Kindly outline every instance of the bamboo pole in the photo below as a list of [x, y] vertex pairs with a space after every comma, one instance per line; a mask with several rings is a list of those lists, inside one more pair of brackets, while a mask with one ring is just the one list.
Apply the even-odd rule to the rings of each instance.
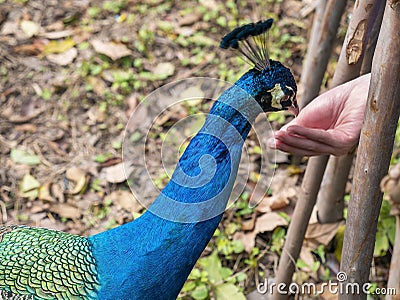
[[[350, 153], [337, 157], [332, 156], [330, 157], [326, 168], [317, 199], [317, 209], [318, 221], [321, 223], [330, 223], [337, 222], [343, 219], [344, 200], [345, 190], [349, 175], [352, 166], [354, 155], [354, 151], [350, 152]], [[367, 32], [368, 40], [365, 49], [365, 54], [360, 71], [360, 75], [362, 75], [370, 72], [371, 68], [373, 55], [378, 37], [381, 25], [386, 1], [378, 1], [376, 6], [374, 6], [371, 15], [374, 24], [370, 30], [370, 32]]]
[[[380, 182], [388, 170], [392, 151], [394, 137], [400, 112], [399, 100], [400, 96], [400, 33], [400, 4], [398, 0], [388, 0], [386, 6], [381, 30], [378, 39], [376, 51], [380, 55], [375, 55], [373, 62], [370, 87], [364, 123], [360, 138], [360, 144], [357, 156], [347, 220], [342, 257], [341, 271], [346, 273], [348, 279], [343, 283], [357, 283], [361, 285], [368, 281], [374, 246], [377, 224], [382, 198], [382, 193], [379, 188]], [[368, 295], [362, 293], [358, 295], [344, 294], [339, 295], [339, 299], [366, 299]]]
[[[310, 157], [307, 167], [297, 202], [288, 231], [284, 247], [279, 264], [276, 279], [277, 284], [283, 284], [286, 288], [290, 285], [295, 268], [295, 264], [300, 252], [302, 244], [312, 209], [316, 202], [317, 195], [328, 160], [328, 156]], [[358, 0], [356, 4], [339, 59], [337, 68], [332, 81], [332, 88], [357, 77], [360, 72], [364, 50], [365, 34], [373, 23], [371, 19], [371, 9], [376, 5], [374, 0]], [[288, 295], [275, 292], [273, 296], [276, 299], [287, 299]]]

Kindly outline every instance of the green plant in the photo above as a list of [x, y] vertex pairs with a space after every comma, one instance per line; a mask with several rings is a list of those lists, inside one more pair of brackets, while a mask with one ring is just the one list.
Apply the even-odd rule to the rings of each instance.
[[394, 245], [395, 232], [396, 228], [396, 221], [395, 217], [390, 215], [390, 211], [391, 207], [390, 202], [386, 200], [383, 200], [381, 209], [378, 221], [378, 225], [377, 229], [375, 246], [374, 251], [374, 256], [382, 256], [386, 255], [386, 254], [389, 249], [390, 245]]
[[229, 268], [223, 267], [217, 251], [213, 251], [210, 255], [199, 259], [195, 267], [190, 274], [187, 281], [184, 286], [178, 299], [186, 299], [189, 297], [196, 300], [202, 300], [214, 298], [217, 299], [245, 300], [245, 297], [242, 290], [237, 287], [238, 283], [243, 282], [246, 278], [245, 274], [241, 273], [233, 274], [233, 271]]

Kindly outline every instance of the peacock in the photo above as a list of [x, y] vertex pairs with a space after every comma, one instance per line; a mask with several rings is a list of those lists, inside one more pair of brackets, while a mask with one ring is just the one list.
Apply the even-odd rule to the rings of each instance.
[[169, 182], [146, 212], [132, 222], [92, 236], [84, 237], [48, 229], [23, 226], [0, 226], [0, 299], [148, 299], [175, 299], [196, 262], [212, 237], [221, 219], [235, 180], [244, 142], [257, 115], [263, 112], [286, 110], [298, 113], [296, 98], [297, 88], [292, 72], [279, 62], [269, 59], [267, 48], [267, 34], [274, 20], [270, 19], [238, 27], [221, 39], [220, 48], [232, 49], [254, 66], [233, 85], [222, 93], [213, 105], [202, 128], [193, 138], [182, 155]]

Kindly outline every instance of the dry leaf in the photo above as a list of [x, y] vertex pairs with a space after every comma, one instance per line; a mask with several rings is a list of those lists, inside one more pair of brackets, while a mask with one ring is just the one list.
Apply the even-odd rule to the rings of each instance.
[[38, 198], [43, 201], [55, 202], [53, 201], [55, 201], [51, 195], [50, 190], [51, 186], [51, 182], [48, 182], [46, 183], [40, 187], [39, 192]]
[[33, 124], [29, 123], [25, 123], [27, 124], [17, 125], [13, 128], [17, 131], [26, 131], [31, 132], [33, 133], [37, 131], [37, 126]]
[[341, 222], [322, 224], [316, 223], [308, 225], [307, 230], [305, 236], [306, 243], [310, 248], [315, 249], [320, 245], [328, 245], [335, 236], [339, 227], [345, 223], [342, 220]]
[[284, 226], [288, 225], [288, 222], [282, 217], [277, 213], [271, 212], [272, 213], [267, 213], [258, 218], [257, 218], [255, 227], [254, 231], [257, 233], [265, 232], [269, 231], [273, 231], [276, 227], [280, 226]]
[[69, 204], [65, 203], [58, 203], [58, 204], [51, 206], [50, 211], [57, 214], [61, 217], [67, 218], [70, 219], [78, 219], [81, 215], [81, 211], [77, 208]]
[[48, 60], [59, 65], [64, 66], [65, 66], [73, 62], [73, 61], [77, 56], [78, 52], [76, 48], [74, 47], [73, 47], [68, 50], [62, 53], [56, 54], [49, 54], [47, 57]]
[[122, 44], [111, 42], [105, 42], [98, 40], [92, 40], [91, 43], [96, 52], [107, 56], [113, 60], [117, 60], [118, 59], [132, 54], [131, 50], [127, 48], [124, 44]]
[[290, 187], [281, 191], [275, 196], [270, 197], [270, 206], [271, 210], [276, 210], [281, 209], [289, 205], [291, 199], [297, 196], [297, 191], [295, 187]]
[[132, 213], [134, 212], [138, 212], [143, 208], [141, 204], [137, 201], [131, 192], [126, 190], [119, 190], [111, 193], [109, 197], [111, 199], [112, 203], [116, 203], [118, 204], [125, 210]]
[[103, 168], [100, 174], [101, 177], [105, 178], [107, 182], [114, 183], [120, 183], [125, 181], [128, 175], [128, 178], [130, 174], [133, 169], [134, 168], [130, 167], [125, 170], [124, 169], [124, 163], [119, 163], [117, 164], [109, 167]]
[[267, 213], [256, 219], [256, 223], [253, 231], [246, 233], [241, 232], [234, 235], [234, 239], [240, 239], [243, 243], [246, 251], [250, 253], [252, 249], [255, 245], [255, 238], [258, 233], [273, 231], [276, 227], [281, 226], [287, 226], [288, 222], [282, 217], [277, 213], [271, 212]]
[[159, 63], [153, 70], [154, 74], [158, 77], [156, 78], [164, 79], [174, 74], [175, 70], [175, 66], [172, 63], [166, 62], [162, 63]]
[[251, 252], [255, 245], [255, 236], [257, 235], [252, 232], [248, 233], [245, 233], [241, 231], [237, 232], [236, 232], [233, 237], [233, 240], [241, 240], [247, 253], [251, 253]]
[[13, 48], [14, 52], [22, 55], [31, 56], [38, 55], [42, 52], [44, 48], [44, 44], [41, 41], [35, 40], [33, 44], [20, 45]]
[[74, 34], [74, 30], [73, 30], [69, 29], [71, 30], [67, 30], [57, 31], [41, 33], [40, 36], [49, 39], [59, 39], [63, 38], [68, 37]]
[[185, 26], [192, 25], [192, 24], [197, 22], [202, 16], [201, 14], [197, 13], [190, 13], [182, 17], [179, 21], [179, 25], [181, 26]]
[[86, 78], [88, 82], [93, 88], [94, 93], [98, 95], [99, 96], [103, 96], [104, 92], [106, 88], [106, 85], [102, 79], [98, 77], [92, 76]]
[[40, 186], [40, 183], [33, 176], [28, 173], [26, 174], [25, 174], [20, 184], [19, 189], [20, 196], [32, 200], [36, 199], [38, 196], [38, 190]]
[[249, 231], [254, 229], [255, 225], [256, 217], [256, 213], [253, 213], [251, 217], [251, 219], [247, 220], [242, 222], [241, 227], [243, 231]]
[[26, 36], [30, 38], [31, 37], [38, 34], [40, 28], [38, 24], [32, 21], [26, 20], [22, 20], [20, 23], [21, 30], [25, 33]]
[[66, 178], [74, 183], [74, 185], [75, 185], [73, 189], [68, 191], [69, 194], [77, 194], [83, 192], [86, 188], [89, 181], [89, 177], [84, 170], [77, 167], [72, 167], [66, 171]]
[[202, 91], [200, 87], [196, 86], [191, 86], [193, 87], [190, 87], [181, 92], [179, 96], [179, 99], [185, 100], [189, 100], [190, 98], [190, 101], [188, 101], [189, 105], [193, 107], [198, 106], [202, 101], [204, 97], [204, 91]]

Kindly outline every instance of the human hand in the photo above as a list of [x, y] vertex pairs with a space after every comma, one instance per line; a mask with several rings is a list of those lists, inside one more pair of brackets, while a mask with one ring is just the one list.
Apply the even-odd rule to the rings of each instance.
[[268, 141], [268, 147], [275, 148], [283, 151], [306, 156], [322, 155], [326, 154], [341, 155], [348, 153], [355, 146], [358, 141], [361, 130], [368, 94], [370, 78], [370, 74], [367, 74], [335, 88], [319, 96], [303, 109], [300, 112], [298, 116], [286, 125], [276, 132], [274, 137]]

